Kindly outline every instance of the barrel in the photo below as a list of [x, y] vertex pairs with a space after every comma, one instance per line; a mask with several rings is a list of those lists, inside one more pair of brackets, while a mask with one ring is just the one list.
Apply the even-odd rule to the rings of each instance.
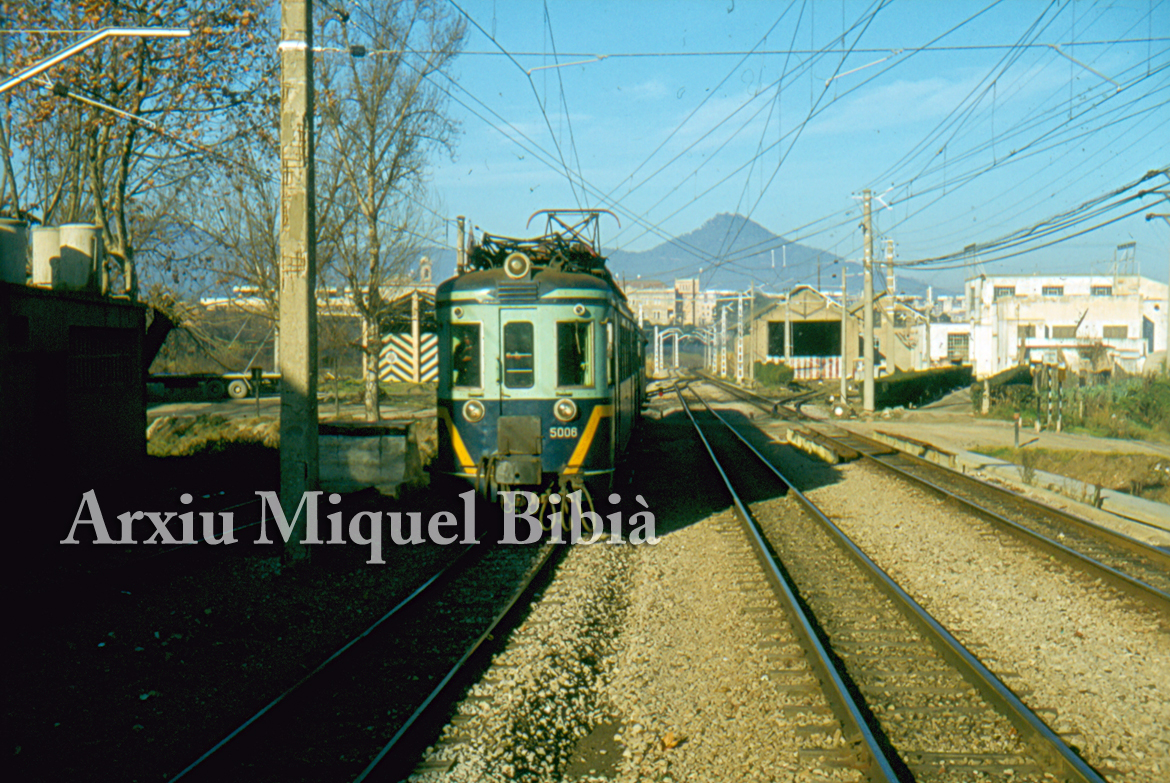
[[96, 290], [100, 284], [100, 276], [99, 271], [103, 262], [103, 253], [101, 227], [91, 224], [71, 223], [60, 226], [60, 271], [61, 287], [71, 290]]
[[33, 285], [51, 288], [61, 287], [60, 274], [60, 231], [58, 227], [52, 226], [39, 226], [32, 229], [33, 272], [32, 281]]
[[0, 281], [24, 285], [27, 280], [28, 236], [28, 226], [26, 222], [10, 218], [0, 218]]

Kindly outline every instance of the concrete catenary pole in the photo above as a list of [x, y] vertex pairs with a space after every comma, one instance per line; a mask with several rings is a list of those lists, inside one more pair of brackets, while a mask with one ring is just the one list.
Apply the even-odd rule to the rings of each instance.
[[[1170, 375], [1170, 295], [1168, 295], [1166, 320], [1166, 336], [1165, 351], [1163, 363], [1163, 370], [1165, 374]], [[1161, 218], [1170, 226], [1170, 214], [1160, 213], [1150, 213], [1144, 217], [1148, 221], [1157, 218]], [[1168, 291], [1170, 291], [1170, 280], [1168, 280]]]
[[887, 288], [888, 312], [883, 331], [884, 335], [883, 344], [885, 345], [887, 364], [887, 374], [893, 373], [896, 369], [895, 358], [895, 324], [896, 302], [893, 257], [893, 239], [886, 239]]
[[720, 340], [719, 338], [720, 348], [720, 364], [719, 373], [721, 377], [726, 377], [727, 373], [727, 307], [725, 303], [721, 311]]
[[748, 347], [747, 366], [747, 376], [750, 382], [754, 383], [755, 376], [754, 369], [756, 350], [754, 334], [755, 334], [754, 293], [754, 282], [750, 285], [749, 298], [749, 318], [747, 328]]
[[886, 242], [886, 255], [887, 273], [888, 277], [887, 284], [889, 294], [893, 303], [896, 297], [896, 281], [894, 265], [893, 239], [887, 237]]
[[871, 199], [871, 191], [867, 189], [863, 191], [864, 217], [864, 292], [863, 315], [864, 340], [863, 357], [863, 409], [868, 412], [875, 411], [874, 386], [874, 330], [873, 307], [873, 261]]
[[841, 280], [842, 284], [841, 299], [841, 334], [840, 338], [841, 348], [840, 391], [840, 398], [843, 405], [847, 399], [847, 381], [850, 370], [847, 359], [849, 355], [847, 341], [848, 330], [847, 325], [848, 314], [847, 309], [847, 271], [846, 262], [841, 260]]
[[736, 366], [736, 382], [742, 384], [744, 377], [744, 352], [743, 323], [743, 299], [741, 294], [737, 299], [737, 343]]
[[457, 216], [457, 256], [456, 273], [460, 274], [466, 269], [466, 241], [465, 226], [466, 220], [465, 216]]
[[[316, 275], [315, 253], [312, 16], [312, 0], [281, 0], [281, 112], [280, 127], [281, 161], [280, 303], [279, 321], [281, 389], [281, 415], [280, 426], [281, 504], [289, 520], [293, 518], [305, 492], [316, 491], [319, 482], [318, 449]], [[307, 561], [310, 549], [302, 544], [307, 514], [303, 512], [297, 518], [284, 554], [287, 561]]]

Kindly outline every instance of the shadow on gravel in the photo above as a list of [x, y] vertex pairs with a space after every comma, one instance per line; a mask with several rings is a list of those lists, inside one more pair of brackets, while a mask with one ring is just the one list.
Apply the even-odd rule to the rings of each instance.
[[[732, 501], [708, 454], [695, 434], [690, 420], [679, 410], [657, 419], [643, 418], [640, 439], [630, 450], [630, 483], [621, 491], [623, 511], [634, 507], [627, 497], [640, 493], [655, 515], [657, 535], [662, 536], [691, 525], [732, 507]], [[801, 491], [840, 481], [836, 469], [806, 456], [786, 444], [780, 444], [758, 429], [756, 423], [736, 410], [720, 410], [721, 414], [759, 450], [789, 476]], [[748, 501], [753, 502], [783, 495], [783, 491], [773, 484], [750, 482]], [[735, 464], [729, 468], [733, 483], [743, 465]]]
[[817, 458], [809, 455], [781, 440], [775, 439], [784, 437], [782, 430], [774, 437], [758, 428], [763, 421], [779, 424], [780, 420], [763, 416], [752, 419], [736, 410], [724, 410], [716, 406], [716, 410], [750, 443], [774, 465], [801, 493], [837, 483], [842, 479], [837, 467], [829, 465]]

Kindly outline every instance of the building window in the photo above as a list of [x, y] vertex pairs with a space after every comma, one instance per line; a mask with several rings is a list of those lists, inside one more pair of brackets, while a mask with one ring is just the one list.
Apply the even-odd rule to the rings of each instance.
[[1123, 325], [1119, 326], [1103, 326], [1103, 339], [1127, 339], [1127, 326]]
[[785, 356], [785, 322], [772, 321], [768, 323], [768, 335], [767, 356], [774, 357]]
[[953, 362], [964, 362], [969, 360], [969, 334], [963, 333], [953, 333], [947, 335], [947, 360]]
[[585, 386], [592, 385], [592, 322], [557, 322], [557, 386]]
[[70, 326], [68, 356], [69, 384], [72, 389], [86, 390], [127, 388], [141, 382], [141, 375], [136, 371], [137, 335], [133, 329]]
[[1018, 338], [1021, 339], [1035, 338], [1036, 334], [1036, 328], [1034, 324], [1018, 325]]
[[994, 286], [993, 299], [996, 300], [1013, 297], [1016, 295], [1016, 290], [1014, 286]]
[[1051, 296], [1058, 297], [1064, 295], [1064, 286], [1042, 286], [1042, 296]]
[[1091, 296], [1112, 296], [1112, 285], [1095, 285], [1091, 287]]
[[1077, 326], [1052, 326], [1052, 339], [1072, 339], [1076, 337]]
[[504, 341], [504, 383], [507, 388], [531, 388], [534, 384], [534, 372], [533, 325], [529, 322], [510, 322], [505, 324], [503, 335]]

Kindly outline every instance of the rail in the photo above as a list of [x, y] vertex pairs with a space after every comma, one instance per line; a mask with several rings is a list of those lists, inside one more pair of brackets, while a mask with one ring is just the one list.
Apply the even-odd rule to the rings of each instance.
[[854, 452], [886, 471], [960, 505], [996, 526], [1057, 558], [1098, 578], [1158, 611], [1170, 614], [1170, 553], [1094, 523], [1080, 516], [1042, 503], [1003, 487], [894, 448], [868, 437], [811, 419], [799, 411], [787, 412], [781, 407], [786, 401], [775, 401], [706, 376], [706, 381], [775, 415], [802, 420], [821, 437], [845, 452]]
[[[1065, 780], [1100, 783], [1104, 780], [981, 662], [919, 605], [785, 477], [782, 472], [756, 449], [728, 422], [692, 389], [691, 393], [701, 402], [706, 410], [756, 456], [760, 465], [786, 486], [809, 518], [836, 543], [865, 574], [867, 579], [897, 606], [898, 611], [979, 694], [1000, 715], [1007, 719], [1032, 751], [1037, 762], [1049, 766]], [[725, 472], [720, 466], [719, 470], [736, 500], [736, 506], [747, 528], [757, 530], [761, 527], [735, 493]], [[682, 390], [678, 389], [678, 396], [717, 466], [718, 459], [683, 397]], [[906, 770], [921, 765], [901, 759], [891, 747], [886, 763], [892, 769]], [[840, 667], [840, 680], [851, 681], [839, 654], [825, 660], [825, 666]], [[761, 541], [760, 557], [774, 558], [774, 551], [758, 532], [754, 537]], [[833, 648], [833, 642], [822, 629], [822, 648]], [[801, 596], [800, 586], [792, 584], [788, 592]], [[776, 573], [784, 572], [784, 565], [772, 565], [771, 570]], [[958, 754], [977, 758], [978, 753]], [[875, 733], [880, 732], [880, 726], [873, 726]], [[880, 753], [882, 749], [876, 748], [871, 752]], [[877, 720], [865, 709], [871, 720]]]

